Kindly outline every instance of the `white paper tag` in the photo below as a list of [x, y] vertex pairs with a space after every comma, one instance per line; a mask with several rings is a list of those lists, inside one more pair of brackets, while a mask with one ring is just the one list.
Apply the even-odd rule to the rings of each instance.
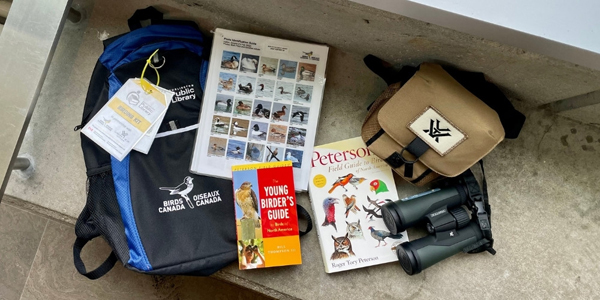
[[435, 151], [442, 156], [444, 156], [465, 140], [467, 139], [467, 135], [441, 114], [438, 110], [431, 106], [429, 106], [418, 116], [414, 120], [408, 124], [409, 129], [431, 147]]
[[175, 93], [165, 89], [157, 86], [158, 89], [165, 95], [165, 99], [167, 104], [167, 107], [164, 112], [151, 127], [148, 131], [132, 149], [144, 154], [148, 154], [151, 147], [161, 124], [165, 116], [172, 99]]
[[149, 131], [151, 127], [167, 109], [167, 100], [164, 94], [155, 86], [146, 82], [144, 84], [146, 91], [141, 87], [142, 82], [138, 79], [129, 79], [101, 109], [85, 126], [82, 132], [102, 148], [120, 161], [125, 157], [144, 135]]

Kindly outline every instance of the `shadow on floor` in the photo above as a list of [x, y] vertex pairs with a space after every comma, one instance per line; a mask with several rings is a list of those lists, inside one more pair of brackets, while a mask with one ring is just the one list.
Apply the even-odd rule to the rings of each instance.
[[[48, 219], [42, 216], [2, 202], [0, 206], [0, 299], [6, 300], [19, 299], [274, 299], [244, 287], [228, 283], [221, 280], [209, 277], [167, 276], [151, 276], [136, 273], [126, 269], [118, 263], [112, 271], [100, 279], [92, 281], [78, 274], [73, 265], [72, 246], [75, 237], [72, 225]], [[92, 268], [98, 266], [111, 250], [103, 240], [96, 239], [84, 250], [83, 259]]]

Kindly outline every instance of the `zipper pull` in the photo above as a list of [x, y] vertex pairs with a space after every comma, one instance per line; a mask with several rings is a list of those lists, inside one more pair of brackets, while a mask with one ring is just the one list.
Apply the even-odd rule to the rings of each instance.
[[74, 127], [74, 131], [78, 131], [82, 129], [84, 126], [85, 125], [82, 124], [78, 125]]

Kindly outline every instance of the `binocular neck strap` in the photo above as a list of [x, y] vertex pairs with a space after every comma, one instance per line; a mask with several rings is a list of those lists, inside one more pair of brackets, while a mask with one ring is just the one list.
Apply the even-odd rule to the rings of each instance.
[[482, 186], [481, 188], [470, 170], [466, 170], [464, 178], [470, 201], [472, 201], [472, 209], [483, 234], [484, 239], [476, 243], [465, 248], [463, 252], [476, 253], [486, 251], [490, 252], [491, 254], [495, 254], [495, 250], [493, 248], [493, 241], [491, 229], [491, 208], [489, 204], [487, 186], [487, 182], [485, 178], [485, 173], [482, 159], [479, 162], [482, 172]]

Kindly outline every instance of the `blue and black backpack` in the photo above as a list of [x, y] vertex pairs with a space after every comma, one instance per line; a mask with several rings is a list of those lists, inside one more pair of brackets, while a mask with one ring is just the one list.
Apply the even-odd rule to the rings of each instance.
[[[127, 269], [150, 274], [208, 275], [237, 260], [237, 250], [232, 181], [190, 174], [189, 170], [207, 73], [210, 44], [192, 22], [163, 20], [160, 12], [151, 7], [136, 12], [128, 22], [132, 32], [104, 41], [104, 50], [93, 71], [83, 113], [82, 124], [86, 124], [128, 79], [140, 76], [147, 59], [155, 50], [159, 50], [152, 65], [160, 71], [160, 86], [176, 93], [147, 156], [134, 150], [120, 162], [114, 158], [82, 134], [81, 141], [87, 172], [87, 202], [76, 223], [75, 230], [77, 238], [73, 246], [74, 262], [79, 273], [91, 279], [99, 278], [108, 272], [119, 259]], [[93, 271], [87, 271], [80, 255], [87, 242], [99, 236], [104, 237], [113, 250], [107, 260]], [[146, 72], [148, 81], [156, 82], [156, 72]], [[152, 25], [142, 28], [141, 21], [150, 19]]]

